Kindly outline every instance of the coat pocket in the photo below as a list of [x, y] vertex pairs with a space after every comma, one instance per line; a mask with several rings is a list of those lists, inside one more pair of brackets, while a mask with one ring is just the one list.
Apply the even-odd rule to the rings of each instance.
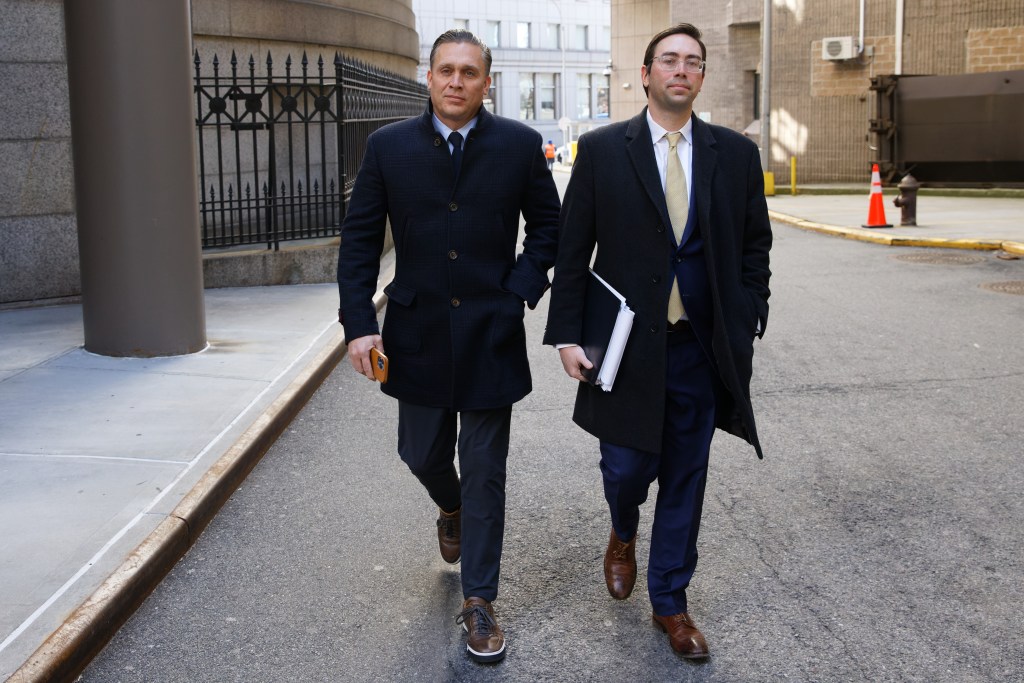
[[384, 289], [384, 293], [388, 296], [389, 300], [405, 307], [411, 307], [415, 301], [416, 293], [414, 289], [405, 286], [392, 280]]
[[420, 321], [416, 320], [415, 307], [416, 293], [414, 289], [392, 281], [383, 289], [389, 300], [382, 331], [382, 337], [386, 354], [394, 351], [417, 352], [421, 345]]
[[525, 314], [525, 302], [516, 294], [512, 292], [506, 292], [500, 299], [491, 332], [491, 344], [496, 349], [505, 347], [510, 344], [519, 343], [525, 336], [524, 318]]

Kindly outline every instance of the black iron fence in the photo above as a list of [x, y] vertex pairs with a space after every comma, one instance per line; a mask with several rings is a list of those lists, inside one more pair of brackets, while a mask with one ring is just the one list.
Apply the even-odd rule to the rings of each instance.
[[368, 135], [382, 125], [422, 113], [427, 97], [425, 85], [352, 59], [335, 55], [333, 69], [320, 58], [312, 66], [304, 53], [295, 75], [290, 55], [285, 59], [283, 73], [278, 72], [269, 52], [263, 73], [257, 74], [257, 63], [252, 56], [241, 68], [234, 52], [224, 75], [217, 55], [211, 59], [212, 74], [204, 74], [198, 51], [194, 55], [196, 113], [202, 240], [204, 249], [261, 243], [276, 250], [281, 241], [337, 236]]

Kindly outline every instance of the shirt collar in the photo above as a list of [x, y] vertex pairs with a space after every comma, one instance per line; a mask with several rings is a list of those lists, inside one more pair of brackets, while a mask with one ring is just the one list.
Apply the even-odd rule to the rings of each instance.
[[[432, 113], [433, 124], [436, 131], [438, 131], [446, 141], [453, 130], [447, 126], [437, 117], [436, 113]], [[470, 131], [477, 125], [479, 115], [472, 118], [468, 123], [458, 130], [465, 139]]]
[[[668, 131], [655, 122], [648, 109], [646, 116], [652, 139], [652, 144], [657, 144], [667, 133], [676, 131]], [[685, 124], [677, 131], [682, 133], [683, 137], [687, 142], [691, 142], [693, 121], [692, 123], [692, 118], [688, 118]]]

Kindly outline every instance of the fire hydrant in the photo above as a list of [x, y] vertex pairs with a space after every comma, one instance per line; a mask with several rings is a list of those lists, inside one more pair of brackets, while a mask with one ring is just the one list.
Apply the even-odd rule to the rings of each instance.
[[893, 201], [895, 206], [901, 208], [901, 225], [908, 226], [916, 226], [916, 215], [917, 193], [920, 187], [920, 183], [911, 175], [908, 173], [901, 181], [898, 186], [900, 193]]

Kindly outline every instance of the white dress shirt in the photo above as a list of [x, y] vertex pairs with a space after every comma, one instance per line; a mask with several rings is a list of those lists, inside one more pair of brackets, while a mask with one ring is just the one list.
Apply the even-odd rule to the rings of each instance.
[[688, 119], [685, 125], [677, 131], [668, 131], [654, 121], [649, 111], [646, 115], [651, 134], [663, 192], [666, 185], [666, 172], [669, 147], [666, 135], [672, 132], [680, 132], [682, 136], [676, 148], [686, 179], [688, 202], [692, 194], [692, 119]]
[[[453, 130], [448, 127], [438, 118], [436, 114], [432, 115], [435, 130], [447, 141]], [[463, 136], [463, 150], [465, 147], [465, 142], [468, 137], [469, 132], [476, 126], [478, 117], [474, 117], [469, 122], [457, 131]], [[448, 143], [449, 152], [452, 153], [454, 147], [450, 140]]]

